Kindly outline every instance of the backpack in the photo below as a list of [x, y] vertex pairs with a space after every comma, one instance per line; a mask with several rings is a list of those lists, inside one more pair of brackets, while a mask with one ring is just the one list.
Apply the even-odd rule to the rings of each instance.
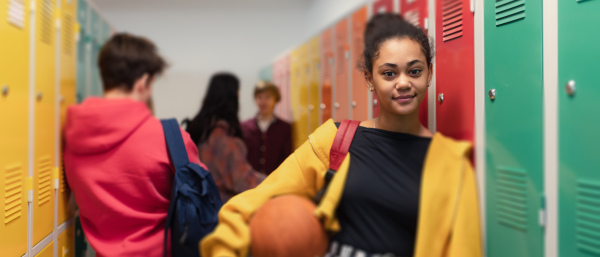
[[175, 172], [169, 209], [166, 222], [164, 240], [164, 252], [163, 256], [167, 257], [167, 243], [169, 229], [171, 233], [171, 251], [173, 257], [199, 257], [199, 243], [202, 238], [213, 231], [218, 222], [218, 212], [223, 204], [217, 187], [210, 173], [198, 164], [190, 162], [187, 153], [178, 122], [174, 119], [161, 120], [169, 153]]

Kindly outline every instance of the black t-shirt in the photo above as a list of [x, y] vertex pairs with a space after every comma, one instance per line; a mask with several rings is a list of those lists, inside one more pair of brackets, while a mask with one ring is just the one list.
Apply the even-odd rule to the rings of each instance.
[[336, 213], [342, 230], [331, 239], [335, 241], [370, 253], [392, 253], [398, 256], [413, 256], [416, 237], [419, 206], [420, 188], [423, 164], [431, 139], [402, 133], [391, 132], [379, 129], [359, 127], [349, 150], [351, 161], [343, 194]]

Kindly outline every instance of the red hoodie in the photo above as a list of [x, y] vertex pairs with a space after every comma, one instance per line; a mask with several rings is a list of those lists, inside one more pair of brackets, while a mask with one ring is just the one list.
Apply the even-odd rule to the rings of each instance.
[[[88, 240], [99, 256], [162, 256], [164, 229], [171, 194], [173, 171], [170, 161], [161, 123], [158, 119], [154, 118], [145, 104], [128, 99], [115, 99], [89, 98], [80, 105], [69, 107], [65, 135], [65, 170], [68, 182], [73, 192], [80, 211], [81, 224]], [[200, 163], [196, 146], [186, 132], [182, 130], [190, 162]]]

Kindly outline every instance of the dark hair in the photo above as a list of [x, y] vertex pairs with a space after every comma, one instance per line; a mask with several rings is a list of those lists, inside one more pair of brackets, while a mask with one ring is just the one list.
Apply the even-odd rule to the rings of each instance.
[[148, 39], [125, 33], [117, 33], [101, 48], [98, 59], [98, 64], [102, 78], [104, 91], [108, 91], [116, 88], [120, 88], [129, 92], [133, 90], [133, 86], [136, 80], [140, 78], [147, 73], [151, 78], [162, 73], [166, 66], [166, 62], [158, 53], [156, 46]]
[[279, 102], [281, 98], [279, 90], [276, 85], [271, 82], [267, 81], [260, 81], [255, 85], [254, 94], [254, 99], [259, 94], [264, 92], [268, 92], [272, 94], [275, 99], [276, 102]]
[[421, 49], [426, 58], [428, 66], [431, 65], [433, 57], [432, 47], [429, 39], [423, 30], [404, 20], [400, 15], [391, 13], [381, 13], [372, 17], [367, 24], [364, 35], [364, 43], [365, 47], [363, 53], [362, 60], [358, 63], [358, 68], [364, 71], [371, 73], [373, 69], [373, 60], [379, 57], [379, 49], [382, 43], [389, 39], [396, 38], [408, 38], [420, 44], [421, 45]]
[[239, 138], [243, 139], [242, 131], [238, 117], [239, 104], [238, 102], [239, 80], [235, 75], [228, 73], [218, 73], [213, 75], [211, 79], [199, 113], [191, 121], [187, 119], [182, 122], [187, 124], [186, 131], [189, 133], [193, 141], [197, 144], [205, 142], [216, 125], [219, 120], [224, 120], [229, 125], [229, 134]]

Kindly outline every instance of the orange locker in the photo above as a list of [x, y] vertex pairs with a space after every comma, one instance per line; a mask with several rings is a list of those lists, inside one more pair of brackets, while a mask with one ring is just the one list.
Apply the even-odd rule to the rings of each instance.
[[[372, 9], [372, 14], [382, 13], [389, 12], [395, 12], [394, 7], [394, 1], [398, 1], [396, 0], [377, 0], [373, 2]], [[374, 91], [372, 95], [373, 103], [373, 117], [378, 117], [379, 115], [379, 110], [378, 97], [377, 95]]]
[[34, 74], [35, 74], [33, 103], [34, 109], [34, 126], [33, 199], [33, 245], [37, 243], [53, 231], [54, 219], [54, 192], [52, 180], [52, 172], [56, 165], [55, 160], [56, 134], [55, 130], [56, 112], [56, 72], [55, 68], [56, 62], [55, 12], [56, 6], [56, 0], [36, 0], [34, 17], [35, 23], [35, 38], [34, 42], [35, 52]]
[[349, 23], [348, 18], [344, 18], [335, 25], [335, 68], [336, 72], [335, 73], [334, 103], [333, 118], [337, 121], [341, 121], [349, 118], [350, 114], [349, 105], [349, 65], [350, 59], [349, 42]]
[[57, 245], [58, 251], [57, 257], [73, 257], [75, 252], [74, 246], [75, 240], [75, 225], [71, 225], [71, 226], [61, 233], [58, 237]]
[[323, 123], [332, 117], [332, 92], [333, 80], [334, 54], [334, 48], [332, 34], [332, 29], [328, 28], [321, 35], [321, 101], [320, 105], [321, 115], [321, 122]]
[[368, 11], [366, 6], [365, 6], [354, 13], [351, 17], [351, 34], [352, 38], [351, 43], [351, 60], [350, 64], [352, 72], [352, 99], [351, 103], [352, 111], [352, 120], [368, 120], [368, 112], [369, 94], [364, 76], [364, 72], [358, 69], [357, 65], [362, 55], [364, 48], [364, 33], [368, 15]]
[[3, 38], [0, 42], [0, 192], [0, 256], [23, 256], [27, 250], [27, 223], [28, 219], [27, 180], [29, 167], [28, 162], [28, 140], [29, 95], [30, 91], [29, 78], [29, 40], [30, 28], [28, 3], [24, 1], [12, 0], [8, 1], [0, 1], [0, 34]]
[[308, 59], [309, 72], [308, 83], [309, 87], [308, 98], [308, 115], [309, 119], [308, 126], [309, 126], [308, 131], [309, 134], [313, 132], [320, 124], [319, 106], [320, 100], [320, 91], [319, 87], [320, 77], [320, 47], [321, 41], [319, 35], [310, 40], [309, 44]]

